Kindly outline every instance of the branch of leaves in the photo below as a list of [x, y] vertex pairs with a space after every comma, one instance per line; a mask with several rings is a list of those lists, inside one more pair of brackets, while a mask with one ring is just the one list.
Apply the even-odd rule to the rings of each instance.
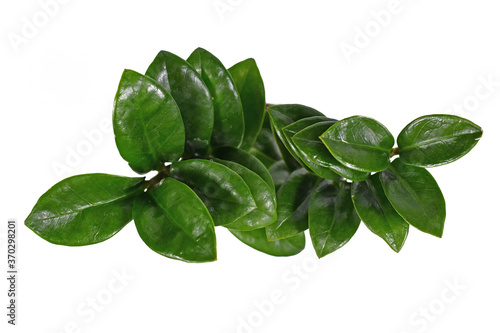
[[197, 49], [185, 60], [169, 52], [160, 51], [144, 75], [131, 70], [124, 70], [114, 102], [113, 123], [116, 144], [120, 154], [135, 172], [143, 174], [156, 170], [158, 174], [149, 180], [102, 174], [79, 175], [62, 180], [40, 197], [25, 223], [30, 229], [49, 242], [62, 245], [77, 246], [99, 243], [112, 237], [133, 219], [142, 240], [153, 250], [165, 256], [191, 262], [212, 261], [216, 259], [216, 243], [214, 226], [225, 225], [236, 231], [248, 231], [274, 223], [276, 219], [276, 201], [274, 183], [266, 167], [255, 157], [247, 152], [253, 145], [261, 129], [265, 114], [265, 92], [259, 70], [253, 59], [248, 59], [226, 69], [218, 59], [206, 50]]
[[[396, 252], [400, 251], [406, 239], [410, 224], [422, 231], [438, 237], [442, 236], [445, 217], [445, 202], [441, 191], [433, 177], [425, 168], [446, 164], [458, 159], [471, 150], [482, 136], [481, 127], [461, 117], [450, 115], [429, 115], [418, 118], [408, 124], [399, 134], [396, 148], [394, 138], [384, 125], [371, 118], [355, 116], [338, 121], [327, 117], [318, 111], [302, 105], [275, 105], [268, 108], [272, 131], [281, 143], [281, 153], [284, 159], [283, 166], [292, 172], [278, 192], [278, 221], [266, 228], [269, 240], [288, 238], [308, 229], [317, 255], [322, 257], [338, 249], [350, 240], [362, 220], [369, 229], [384, 240]], [[299, 178], [302, 185], [292, 189], [289, 183]], [[296, 203], [287, 214], [280, 214], [291, 202]]]

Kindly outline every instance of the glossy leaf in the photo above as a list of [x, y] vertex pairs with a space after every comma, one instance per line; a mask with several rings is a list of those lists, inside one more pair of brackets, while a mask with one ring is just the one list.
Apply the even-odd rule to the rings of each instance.
[[263, 128], [259, 134], [253, 146], [249, 152], [256, 157], [268, 168], [273, 164], [278, 161], [282, 159], [280, 151], [278, 146], [275, 140], [271, 129]]
[[177, 56], [167, 51], [160, 51], [146, 72], [146, 75], [151, 77], [163, 86], [172, 96], [180, 109], [185, 129], [186, 139], [184, 156], [198, 156], [207, 154], [211, 139], [214, 120], [214, 112], [210, 92], [196, 71], [189, 63]]
[[213, 153], [213, 156], [225, 160], [232, 161], [244, 166], [258, 175], [263, 179], [274, 193], [274, 185], [273, 180], [268, 170], [262, 163], [259, 159], [247, 152], [240, 149], [228, 147], [217, 148]]
[[154, 251], [164, 256], [189, 262], [204, 262], [216, 260], [216, 240], [214, 226], [211, 216], [203, 203], [188, 186], [172, 178], [166, 178], [162, 184], [137, 198], [133, 206], [133, 215], [137, 230], [143, 241]]
[[235, 221], [256, 208], [256, 204], [253, 199], [251, 191], [243, 179], [235, 172], [223, 165], [213, 161], [194, 159], [184, 161], [172, 163], [170, 176], [188, 185], [198, 196], [204, 203], [211, 215], [215, 225], [226, 225]]
[[285, 104], [281, 105], [274, 105], [268, 108], [272, 124], [275, 131], [275, 135], [279, 138], [278, 143], [281, 143], [287, 150], [281, 149], [284, 161], [292, 172], [295, 168], [293, 161], [287, 161], [286, 157], [287, 153], [293, 157], [295, 164], [298, 163], [307, 169], [308, 169], [294, 152], [289, 143], [283, 130], [284, 127], [304, 118], [318, 116], [324, 116], [322, 113], [314, 109], [303, 105], [295, 104]]
[[351, 198], [351, 183], [327, 180], [323, 180], [314, 190], [311, 196], [309, 207], [309, 226], [311, 239], [316, 253], [319, 258], [323, 257], [335, 251], [343, 246], [350, 240], [357, 230], [360, 223], [360, 219], [355, 210]]
[[328, 168], [315, 163], [302, 151], [296, 146], [292, 139], [293, 136], [299, 131], [313, 124], [325, 124], [328, 126], [330, 126], [336, 122], [336, 120], [329, 120], [325, 117], [317, 116], [315, 117], [303, 118], [283, 128], [286, 138], [290, 147], [298, 158], [314, 173], [325, 179], [338, 180], [340, 176], [335, 172]]
[[98, 243], [110, 238], [123, 228], [132, 218], [132, 204], [135, 197], [143, 192], [140, 185], [144, 178], [132, 178], [103, 174], [86, 174], [67, 178], [57, 183], [41, 196], [25, 222], [26, 226], [32, 230], [45, 240], [55, 244], [71, 246], [80, 246]]
[[290, 172], [282, 159], [271, 166], [269, 169], [276, 191], [280, 190], [279, 189], [286, 180], [290, 174]]
[[302, 169], [298, 169], [290, 174], [284, 183], [277, 192], [277, 203], [278, 217], [276, 222], [266, 227], [267, 236], [268, 240], [274, 240], [286, 238], [307, 230], [308, 226], [308, 216], [307, 216], [310, 194], [313, 188], [317, 182], [319, 178]]
[[308, 158], [303, 161], [309, 165], [313, 163], [328, 169], [345, 178], [355, 181], [361, 181], [366, 179], [369, 177], [370, 173], [352, 169], [344, 165], [337, 160], [333, 156], [328, 150], [319, 137], [331, 126], [329, 122], [320, 122], [305, 128], [292, 137], [292, 141], [300, 152]]
[[353, 169], [365, 172], [375, 172], [384, 170], [389, 166], [390, 162], [389, 158], [390, 152], [394, 144], [394, 138], [384, 125], [371, 118], [359, 116], [353, 116], [339, 121], [329, 128], [325, 133], [321, 135], [321, 139], [333, 156], [340, 162], [346, 166]]
[[380, 177], [384, 191], [388, 199], [397, 212], [411, 225], [422, 231], [438, 237], [442, 237], [446, 213], [444, 198], [438, 185], [432, 176], [426, 169], [405, 164], [398, 158], [393, 161], [389, 168], [380, 173]]
[[305, 236], [303, 232], [291, 237], [273, 241], [268, 241], [265, 228], [248, 231], [242, 231], [230, 230], [231, 233], [242, 242], [255, 249], [264, 253], [274, 256], [292, 256], [301, 252], [305, 247]]
[[244, 136], [240, 148], [244, 150], [249, 150], [253, 145], [262, 127], [265, 111], [265, 93], [264, 84], [255, 60], [250, 58], [236, 64], [228, 69], [238, 90], [243, 110], [245, 127]]
[[383, 239], [394, 251], [399, 252], [403, 246], [408, 234], [409, 225], [395, 210], [387, 198], [385, 194], [378, 174], [373, 174], [370, 178], [362, 182], [354, 182], [352, 186], [352, 199], [356, 210], [360, 218], [371, 231]]
[[245, 128], [243, 111], [239, 95], [233, 79], [227, 70], [220, 61], [213, 55], [202, 48], [198, 48], [191, 54], [187, 60], [197, 71], [208, 88], [213, 99], [214, 113], [215, 113], [213, 130], [211, 142], [213, 146], [227, 146], [238, 147], [242, 141]]
[[264, 227], [275, 222], [277, 217], [276, 208], [276, 201], [274, 192], [260, 176], [247, 168], [237, 163], [219, 159], [214, 159], [214, 161], [227, 167], [237, 173], [245, 182], [249, 188], [256, 206], [253, 210], [242, 216], [233, 222], [224, 226], [231, 229], [245, 231], [252, 230]]
[[178, 106], [172, 97], [161, 85], [151, 78], [130, 70], [125, 70], [120, 81], [114, 104], [113, 123], [116, 144], [121, 155], [129, 164], [132, 169], [141, 174], [160, 168], [164, 163], [177, 160], [183, 155], [185, 140], [185, 133], [184, 126]]
[[397, 139], [401, 161], [407, 164], [424, 167], [431, 167], [446, 164], [454, 161], [465, 155], [475, 146], [482, 135], [482, 130], [479, 126], [468, 120], [454, 115], [428, 115], [416, 119], [407, 125], [399, 135]]

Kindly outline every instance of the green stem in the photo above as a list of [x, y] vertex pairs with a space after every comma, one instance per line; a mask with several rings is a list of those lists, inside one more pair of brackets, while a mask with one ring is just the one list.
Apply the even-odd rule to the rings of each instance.
[[151, 189], [158, 185], [163, 179], [170, 176], [170, 171], [171, 167], [169, 164], [168, 166], [162, 165], [163, 166], [158, 169], [158, 172], [154, 177], [149, 180], [145, 182], [144, 189], [146, 191]]
[[399, 155], [399, 147], [394, 147], [396, 148], [392, 148], [390, 152], [390, 158], [396, 155]]

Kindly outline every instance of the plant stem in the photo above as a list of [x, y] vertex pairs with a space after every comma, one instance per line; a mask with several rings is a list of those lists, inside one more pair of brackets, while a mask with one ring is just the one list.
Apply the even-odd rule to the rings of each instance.
[[399, 155], [399, 147], [394, 147], [396, 148], [392, 148], [390, 152], [390, 158], [396, 155]]
[[152, 178], [149, 180], [145, 182], [144, 189], [146, 191], [151, 189], [158, 185], [163, 179], [170, 176], [170, 171], [171, 167], [170, 165], [166, 166], [164, 165], [158, 169], [158, 173]]

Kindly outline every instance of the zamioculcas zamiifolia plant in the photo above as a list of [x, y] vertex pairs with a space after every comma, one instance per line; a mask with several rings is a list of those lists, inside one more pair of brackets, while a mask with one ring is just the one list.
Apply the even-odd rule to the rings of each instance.
[[260, 72], [253, 58], [245, 60], [228, 69], [211, 53], [199, 47], [185, 60], [161, 50], [144, 75], [128, 69], [123, 72], [114, 103], [113, 124], [116, 144], [120, 154], [135, 172], [143, 174], [156, 170], [157, 174], [152, 179], [123, 177], [105, 174], [88, 174], [75, 176], [62, 180], [41, 196], [26, 220], [26, 225], [45, 240], [55, 244], [77, 246], [99, 243], [112, 237], [133, 219], [140, 237], [154, 251], [164, 256], [189, 262], [216, 261], [216, 241], [215, 226], [223, 226], [242, 242], [262, 252], [276, 256], [292, 256], [305, 248], [305, 233], [307, 229], [318, 257], [322, 257], [342, 247], [353, 237], [361, 221], [395, 251], [400, 251], [407, 237], [410, 225], [424, 232], [438, 237], [442, 236], [445, 218], [445, 201], [436, 181], [425, 168], [453, 162], [471, 150], [482, 136], [481, 127], [458, 116], [441, 114], [422, 116], [409, 123], [395, 139], [384, 125], [371, 118], [358, 115], [337, 121], [310, 107], [295, 104], [267, 105]]

